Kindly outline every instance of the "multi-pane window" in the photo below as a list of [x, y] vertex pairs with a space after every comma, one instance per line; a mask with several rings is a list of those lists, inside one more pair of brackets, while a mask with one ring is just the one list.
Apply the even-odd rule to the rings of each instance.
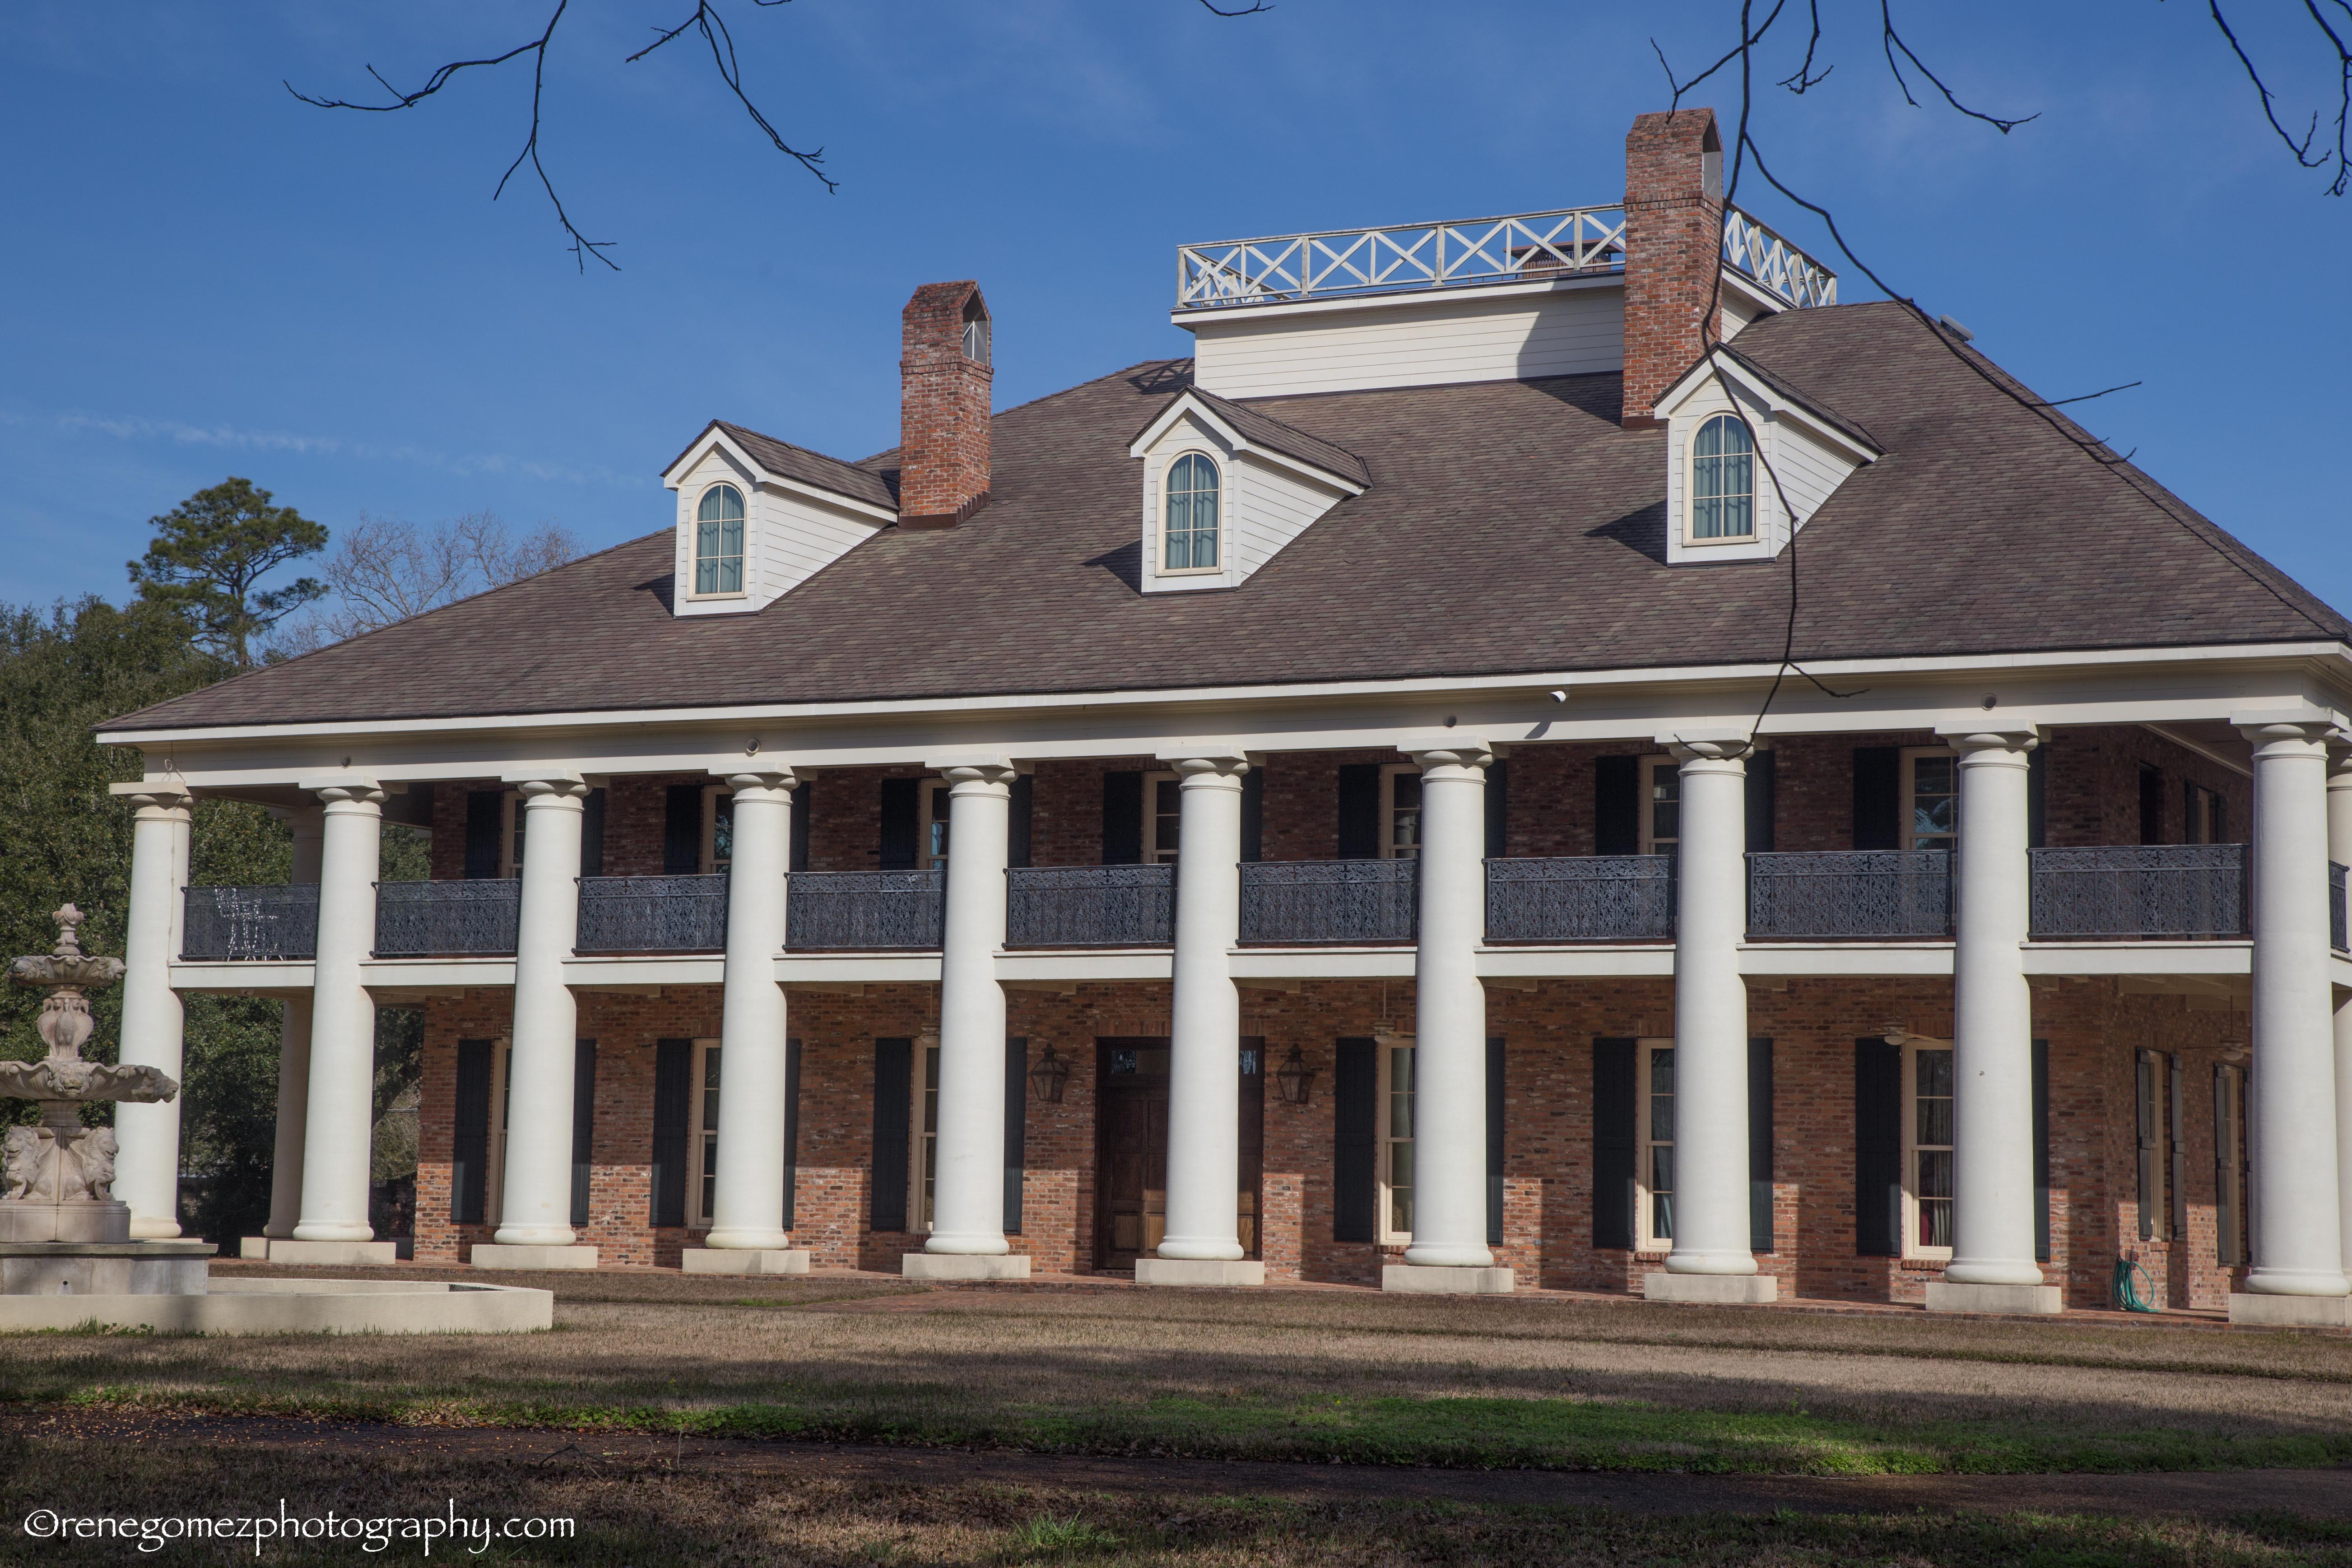
[[1219, 566], [1219, 523], [1220, 478], [1214, 463], [1204, 455], [1191, 452], [1178, 458], [1170, 468], [1166, 482], [1163, 571], [1212, 571]]
[[492, 1100], [497, 1109], [490, 1131], [486, 1163], [484, 1222], [494, 1228], [501, 1222], [504, 1167], [509, 1120], [511, 1049], [510, 1041], [501, 1038], [492, 1045]]
[[744, 526], [745, 511], [742, 495], [733, 485], [721, 483], [706, 491], [698, 505], [695, 542], [695, 594], [699, 595], [738, 594], [743, 591]]
[[688, 1224], [696, 1227], [708, 1227], [712, 1222], [715, 1201], [721, 1061], [721, 1047], [717, 1040], [697, 1041], [697, 1069], [690, 1144], [695, 1163], [694, 1203]]
[[2220, 844], [2229, 842], [2224, 798], [2217, 793], [2193, 783], [2184, 784], [2185, 823], [2184, 842], [2191, 844]]
[[952, 784], [944, 780], [925, 780], [921, 787], [918, 864], [920, 868], [929, 869], [946, 866], [949, 853]]
[[1410, 1240], [1413, 1226], [1415, 1102], [1415, 1047], [1391, 1044], [1382, 1051], [1381, 1068], [1382, 1126], [1380, 1148], [1382, 1220], [1387, 1240]]
[[2171, 1233], [2167, 1173], [2172, 1153], [2168, 1098], [2169, 1057], [2165, 1053], [2144, 1049], [2136, 1052], [2135, 1096], [2137, 1132], [2137, 1234], [2141, 1240], [2168, 1240]]
[[1670, 755], [1643, 758], [1641, 767], [1642, 784], [1641, 853], [1662, 854], [1673, 852], [1679, 841], [1679, 799], [1681, 776], [1679, 764]]
[[705, 787], [700, 862], [700, 868], [706, 875], [728, 870], [731, 863], [732, 790], [725, 784], [713, 784]]
[[939, 1095], [939, 1047], [935, 1039], [927, 1037], [919, 1042], [911, 1121], [915, 1131], [912, 1151], [913, 1189], [916, 1194], [916, 1213], [910, 1216], [914, 1231], [927, 1233], [933, 1227], [936, 1182]]
[[502, 831], [500, 843], [501, 856], [499, 875], [503, 878], [520, 878], [522, 869], [526, 842], [527, 798], [518, 790], [507, 790], [502, 798]]
[[1938, 749], [1916, 749], [1903, 752], [1903, 848], [1951, 850], [1957, 847], [1958, 761], [1953, 753]]
[[2225, 1267], [2247, 1263], [2244, 1226], [2247, 1166], [2243, 1068], [2233, 1065], [2219, 1064], [2214, 1072], [2215, 1154], [2215, 1184], [2217, 1202], [2217, 1261]]
[[1143, 809], [1142, 860], [1147, 863], [1171, 864], [1177, 861], [1181, 824], [1181, 782], [1177, 773], [1152, 773], [1146, 776]]
[[1953, 1244], [1954, 1163], [1954, 1053], [1948, 1046], [1915, 1046], [1908, 1049], [1909, 1085], [1906, 1160], [1906, 1189], [1910, 1216], [1905, 1256], [1916, 1258], [1948, 1255]]
[[1756, 534], [1753, 445], [1743, 421], [1727, 414], [1706, 420], [1695, 436], [1692, 460], [1691, 538], [1696, 540], [1751, 539]]
[[1391, 764], [1381, 770], [1381, 858], [1416, 858], [1420, 849], [1423, 784], [1421, 771], [1413, 764]]
[[1638, 1047], [1636, 1100], [1638, 1117], [1637, 1196], [1640, 1248], [1648, 1252], [1670, 1249], [1674, 1233], [1675, 1163], [1675, 1050], [1671, 1043], [1644, 1041]]

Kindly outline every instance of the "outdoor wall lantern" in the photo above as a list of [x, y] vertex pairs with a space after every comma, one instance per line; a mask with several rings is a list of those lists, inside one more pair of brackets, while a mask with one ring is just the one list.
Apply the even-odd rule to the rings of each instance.
[[1284, 1063], [1275, 1073], [1281, 1100], [1286, 1104], [1306, 1105], [1311, 1102], [1311, 1090], [1316, 1070], [1306, 1064], [1299, 1047], [1294, 1045]]
[[1028, 1077], [1033, 1098], [1041, 1102], [1058, 1104], [1063, 1102], [1066, 1084], [1071, 1070], [1070, 1064], [1060, 1057], [1050, 1043], [1045, 1048], [1044, 1056], [1031, 1068]]

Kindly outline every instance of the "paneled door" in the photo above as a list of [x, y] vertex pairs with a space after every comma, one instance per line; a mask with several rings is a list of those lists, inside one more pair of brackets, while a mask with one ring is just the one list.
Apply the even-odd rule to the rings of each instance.
[[[1155, 1252], [1165, 1228], [1170, 1049], [1165, 1037], [1099, 1037], [1097, 1047], [1096, 1267], [1111, 1269], [1131, 1269], [1139, 1257]], [[1264, 1054], [1260, 1039], [1240, 1041], [1237, 1067], [1240, 1076], [1239, 1237], [1248, 1257], [1257, 1258], [1260, 1169], [1262, 1164]]]

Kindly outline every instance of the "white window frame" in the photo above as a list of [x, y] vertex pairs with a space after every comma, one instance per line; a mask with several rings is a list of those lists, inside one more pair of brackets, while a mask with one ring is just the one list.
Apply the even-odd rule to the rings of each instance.
[[490, 1123], [486, 1154], [485, 1225], [494, 1229], [501, 1221], [504, 1167], [508, 1132], [511, 1037], [499, 1037], [491, 1042]]
[[2174, 1061], [2171, 1053], [2145, 1047], [2135, 1049], [2135, 1199], [2138, 1213], [2137, 1240], [2168, 1242], [2174, 1238], [2172, 1182], [2175, 1161], [2174, 1114], [2171, 1100]]
[[940, 1047], [937, 1036], [926, 1035], [915, 1039], [909, 1077], [908, 1210], [908, 1226], [910, 1234], [929, 1234], [932, 1227], [936, 1181], [937, 1084]]
[[1397, 779], [1410, 775], [1419, 784], [1423, 770], [1414, 763], [1384, 764], [1381, 775], [1379, 829], [1380, 837], [1379, 858], [1383, 859], [1417, 858], [1422, 842], [1422, 805], [1414, 806], [1415, 824], [1412, 843], [1401, 846], [1395, 835]]
[[[951, 838], [948, 832], [951, 820], [951, 781], [928, 777], [919, 783], [917, 858], [917, 869], [933, 869], [946, 865], [951, 851]], [[945, 840], [949, 848], [934, 851], [934, 842]]]
[[2216, 1188], [2216, 1255], [2220, 1266], [2234, 1268], [2249, 1262], [2245, 1226], [2245, 1068], [2233, 1064], [2221, 1063], [2215, 1066], [2214, 1085]]
[[[704, 484], [697, 492], [687, 514], [687, 565], [684, 598], [703, 603], [749, 598], [752, 581], [753, 543], [751, 499], [742, 484], [730, 478], [719, 478]], [[735, 590], [715, 590], [705, 594], [695, 589], [699, 576], [698, 537], [702, 500], [719, 488], [734, 489], [745, 512], [742, 521], [742, 553], [740, 565], [740, 586]]]
[[[1216, 452], [1204, 446], [1188, 445], [1167, 452], [1161, 464], [1154, 497], [1152, 574], [1160, 578], [1206, 577], [1223, 576], [1228, 572], [1232, 532], [1232, 487], [1230, 468]], [[1167, 564], [1169, 481], [1175, 467], [1187, 456], [1196, 456], [1208, 462], [1217, 477], [1216, 564], [1171, 569]]]
[[[1175, 864], [1181, 841], [1181, 775], [1172, 772], [1156, 772], [1145, 773], [1142, 783], [1141, 861], [1146, 864]], [[1156, 805], [1161, 785], [1174, 786], [1179, 792], [1180, 806], [1176, 843], [1162, 847], [1160, 841], [1160, 815]]]
[[2190, 779], [2184, 784], [2184, 843], [2195, 844], [2228, 843], [2226, 797], [2220, 792]]
[[[1898, 823], [1900, 848], [1907, 851], [1921, 847], [1920, 837], [1950, 837], [1951, 844], [1941, 846], [1929, 844], [1923, 847], [1957, 849], [1960, 778], [1956, 752], [1948, 747], [1932, 746], [1903, 748], [1900, 754]], [[1948, 835], [1920, 835], [1916, 830], [1916, 763], [1925, 758], [1948, 758], [1953, 760], [1953, 832]]]
[[1677, 814], [1677, 834], [1673, 837], [1660, 838], [1655, 832], [1655, 791], [1657, 775], [1663, 773], [1674, 778], [1677, 813], [1680, 805], [1680, 763], [1670, 755], [1660, 754], [1642, 757], [1639, 763], [1639, 851], [1643, 856], [1671, 852], [1679, 843], [1679, 817]]
[[507, 789], [502, 793], [499, 877], [509, 879], [518, 878], [521, 874], [526, 818], [525, 797], [519, 789]]
[[[1656, 1232], [1653, 1185], [1654, 1151], [1662, 1146], [1671, 1152], [1674, 1147], [1670, 1121], [1668, 1137], [1654, 1137], [1652, 1102], [1654, 1051], [1672, 1051], [1675, 1043], [1672, 1037], [1645, 1037], [1636, 1040], [1635, 1131], [1635, 1226], [1637, 1252], [1659, 1253], [1672, 1250], [1672, 1237]], [[1674, 1192], [1679, 1191], [1679, 1170], [1675, 1171], [1675, 1187], [1667, 1194], [1670, 1205]]]
[[[1417, 1044], [1413, 1035], [1382, 1034], [1376, 1036], [1375, 1224], [1379, 1245], [1405, 1246], [1412, 1241], [1412, 1230], [1393, 1227], [1394, 1153], [1397, 1144], [1413, 1145], [1418, 1126], [1409, 1127], [1405, 1137], [1396, 1135], [1393, 1113], [1393, 1053], [1400, 1050], [1414, 1053], [1414, 1085], [1406, 1091], [1413, 1100], [1412, 1120], [1417, 1123]], [[1415, 1171], [1407, 1173], [1415, 1179], [1406, 1184], [1409, 1192], [1417, 1184], [1417, 1161]]]
[[1912, 1037], [1903, 1045], [1902, 1089], [1902, 1258], [1917, 1260], [1949, 1260], [1954, 1250], [1949, 1247], [1931, 1247], [1921, 1242], [1918, 1156], [1923, 1152], [1951, 1151], [1950, 1144], [1921, 1144], [1918, 1139], [1917, 1070], [1919, 1053], [1923, 1050], [1953, 1051], [1951, 1041]]
[[[1682, 445], [1682, 543], [1685, 548], [1706, 549], [1726, 546], [1755, 546], [1766, 534], [1765, 466], [1760, 427], [1727, 409], [1697, 416]], [[1750, 531], [1745, 534], [1702, 537], [1696, 533], [1697, 443], [1704, 429], [1719, 418], [1741, 426], [1750, 442]]]
[[[717, 1106], [707, 1103], [713, 1096], [707, 1083], [710, 1057], [720, 1054], [721, 1041], [716, 1037], [705, 1037], [693, 1040], [689, 1097], [689, 1173], [688, 1184], [687, 1224], [688, 1230], [708, 1230], [711, 1226], [710, 1202], [705, 1198], [705, 1185], [716, 1184]], [[717, 1092], [723, 1093], [723, 1057], [719, 1068], [721, 1078]]]
[[705, 786], [703, 791], [698, 853], [698, 866], [702, 874], [709, 875], [726, 869], [730, 862], [718, 858], [716, 833], [721, 800], [732, 795], [733, 787], [725, 784], [711, 784]]

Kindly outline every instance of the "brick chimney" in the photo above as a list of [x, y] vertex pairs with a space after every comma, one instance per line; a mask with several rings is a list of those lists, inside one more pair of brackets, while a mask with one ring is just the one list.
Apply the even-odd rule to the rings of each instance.
[[[1622, 426], [1651, 429], [1660, 423], [1653, 415], [1656, 398], [1696, 363], [1703, 351], [1701, 326], [1717, 294], [1723, 210], [1720, 137], [1711, 108], [1640, 115], [1628, 134], [1624, 208], [1626, 229]], [[1720, 342], [1719, 302], [1707, 324], [1709, 341]]]
[[991, 328], [986, 305], [975, 280], [924, 284], [916, 290], [903, 311], [902, 407], [898, 524], [903, 528], [945, 528], [963, 521], [987, 502], [991, 479]]

